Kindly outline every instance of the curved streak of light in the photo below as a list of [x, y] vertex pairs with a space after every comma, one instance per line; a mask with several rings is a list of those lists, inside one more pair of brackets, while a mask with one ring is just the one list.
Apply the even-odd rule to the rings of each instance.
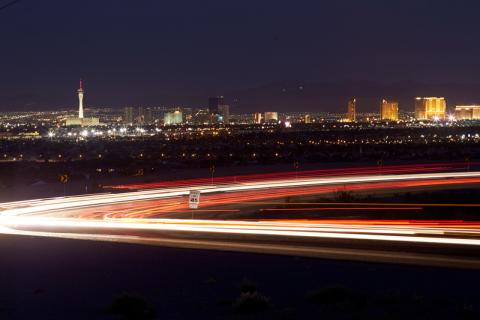
[[[197, 187], [193, 188], [199, 190], [203, 193], [228, 192], [264, 189], [276, 188], [336, 184], [348, 184], [364, 182], [398, 181], [407, 180], [442, 179], [449, 178], [476, 177], [480, 177], [480, 172], [456, 172], [452, 173], [440, 173], [418, 174], [366, 176], [331, 178], [318, 178], [303, 180], [292, 179], [288, 180], [268, 182], [250, 183], [217, 187], [213, 186]], [[23, 214], [39, 213], [45, 211], [71, 208], [105, 204], [110, 204], [129, 201], [147, 200], [188, 195], [192, 188], [180, 188], [172, 190], [165, 189], [136, 192], [131, 192], [120, 194], [105, 194], [92, 196], [76, 197], [75, 202], [68, 198], [64, 198], [45, 201], [45, 204], [37, 204], [25, 207], [17, 207], [3, 210], [1, 215], [6, 216], [13, 216]], [[22, 206], [26, 204], [28, 202], [22, 202]]]
[[223, 234], [241, 234], [271, 236], [321, 238], [360, 240], [390, 241], [403, 242], [438, 244], [459, 245], [480, 246], [480, 239], [442, 238], [436, 237], [396, 235], [374, 234], [364, 234], [352, 233], [307, 231], [285, 230], [277, 230], [273, 228], [263, 227], [262, 229], [240, 228], [224, 228], [218, 227], [213, 224], [202, 226], [194, 226], [164, 223], [158, 224], [104, 221], [66, 220], [36, 219], [26, 219], [18, 218], [10, 222], [17, 226], [33, 227], [66, 228], [79, 228], [106, 229], [110, 230], [114, 229], [123, 230], [127, 229], [134, 230], [178, 231]]

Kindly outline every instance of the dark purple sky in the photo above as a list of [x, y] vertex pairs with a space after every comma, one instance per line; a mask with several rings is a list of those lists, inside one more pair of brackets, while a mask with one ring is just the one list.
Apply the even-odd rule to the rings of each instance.
[[0, 12], [0, 108], [60, 106], [74, 105], [78, 78], [84, 77], [89, 104], [121, 106], [131, 103], [158, 105], [177, 99], [179, 104], [188, 101], [188, 96], [205, 96], [256, 87], [278, 81], [301, 81], [310, 82], [360, 80], [388, 83], [403, 81], [434, 83], [479, 84], [480, 50], [478, 14], [480, 7], [479, 1], [367, 0], [308, 1], [300, 0], [189, 0], [90, 0], [76, 1], [54, 0], [23, 0]]

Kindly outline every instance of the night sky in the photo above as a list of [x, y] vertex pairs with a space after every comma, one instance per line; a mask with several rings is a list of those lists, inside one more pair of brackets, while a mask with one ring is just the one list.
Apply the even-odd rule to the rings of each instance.
[[478, 12], [480, 8], [479, 1], [345, 0], [341, 1], [217, 0], [166, 1], [158, 0], [90, 0], [76, 1], [54, 0], [22, 0], [0, 12], [1, 57], [0, 88], [0, 108], [4, 110], [18, 108], [54, 108], [76, 105], [75, 91], [80, 77], [85, 79], [88, 101], [92, 105], [124, 106], [131, 103], [153, 105], [168, 103], [190, 103], [199, 97], [236, 92], [284, 81], [311, 83], [315, 82], [372, 81], [383, 84], [402, 82], [445, 83], [479, 85], [480, 51]]

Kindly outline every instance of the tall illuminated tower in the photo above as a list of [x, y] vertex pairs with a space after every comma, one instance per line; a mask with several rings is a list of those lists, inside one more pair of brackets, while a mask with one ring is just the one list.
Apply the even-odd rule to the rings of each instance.
[[84, 116], [84, 112], [83, 99], [84, 95], [83, 82], [81, 78], [80, 80], [79, 88], [77, 91], [79, 102], [79, 106], [78, 117], [68, 118], [66, 120], [65, 124], [68, 126], [80, 126], [84, 127], [89, 126], [96, 126], [100, 125], [100, 123], [99, 118], [93, 117], [89, 117], [85, 118]]
[[80, 86], [78, 90], [77, 90], [79, 102], [79, 119], [83, 119], [84, 118], [83, 101], [84, 92], [83, 87], [83, 82], [81, 78], [80, 81]]

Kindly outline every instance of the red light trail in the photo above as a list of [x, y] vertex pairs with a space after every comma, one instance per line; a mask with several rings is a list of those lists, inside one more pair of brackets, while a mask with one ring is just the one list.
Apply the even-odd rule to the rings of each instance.
[[[22, 234], [97, 240], [122, 241], [144, 243], [185, 243], [178, 239], [156, 240], [149, 234], [168, 235], [181, 233], [193, 237], [188, 246], [195, 246], [201, 243], [206, 245], [202, 235], [209, 235], [213, 237], [268, 237], [287, 242], [291, 239], [303, 239], [308, 242], [314, 239], [349, 240], [373, 242], [412, 243], [434, 246], [480, 246], [480, 223], [457, 220], [443, 220], [334, 219], [293, 219], [291, 214], [288, 219], [271, 218], [278, 212], [317, 212], [328, 211], [330, 218], [335, 212], [350, 211], [369, 212], [381, 214], [388, 212], [408, 213], [422, 210], [426, 207], [448, 206], [457, 207], [480, 207], [480, 204], [351, 203], [319, 202], [287, 202], [281, 199], [325, 194], [340, 191], [368, 192], [417, 189], [422, 190], [428, 188], [472, 185], [480, 183], [480, 172], [437, 172], [442, 169], [460, 169], [459, 165], [395, 166], [378, 173], [378, 168], [346, 169], [327, 172], [323, 171], [303, 172], [298, 176], [268, 174], [241, 177], [233, 183], [210, 184], [201, 179], [172, 182], [161, 188], [149, 189], [155, 184], [149, 184], [146, 189], [132, 192], [97, 194], [64, 198], [41, 199], [0, 204], [0, 232], [11, 234]], [[187, 196], [191, 190], [200, 190], [202, 194], [200, 210], [188, 210]], [[260, 211], [258, 217], [262, 217], [263, 212], [269, 212], [269, 219], [240, 219], [243, 208]], [[198, 216], [203, 214], [220, 215], [222, 220], [194, 220], [190, 218], [194, 212]], [[211, 239], [207, 247], [219, 247]], [[247, 250], [246, 246], [235, 243], [232, 247], [239, 246]], [[415, 173], [400, 173], [408, 169]], [[284, 247], [290, 254], [292, 249]], [[233, 177], [225, 177], [224, 182]]]

